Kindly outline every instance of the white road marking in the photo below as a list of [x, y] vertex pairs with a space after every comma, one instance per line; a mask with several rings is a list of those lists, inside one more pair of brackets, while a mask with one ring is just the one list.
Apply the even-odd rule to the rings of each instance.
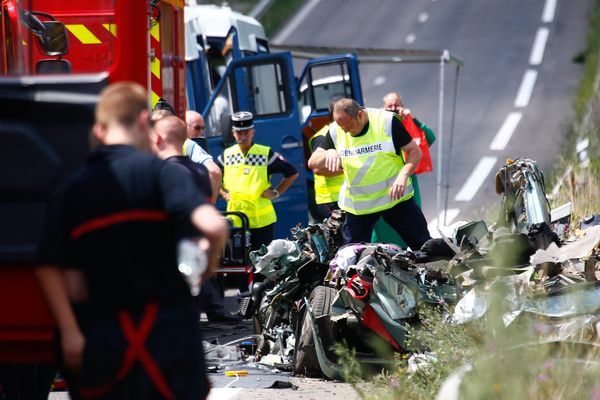
[[407, 35], [405, 39], [405, 42], [409, 44], [413, 43], [416, 39], [416, 35], [412, 33], [411, 33]]
[[535, 69], [528, 69], [525, 73], [521, 82], [521, 84], [514, 103], [514, 106], [518, 108], [527, 106], [530, 100], [533, 90], [538, 73]]
[[456, 208], [451, 209], [447, 209], [446, 212], [445, 224], [444, 223], [444, 211], [442, 210], [437, 218], [433, 218], [428, 225], [428, 230], [431, 232], [437, 232], [437, 228], [438, 224], [448, 225], [450, 225], [455, 218], [457, 217], [460, 212], [460, 210]]
[[496, 163], [497, 159], [496, 157], [491, 157], [487, 156], [481, 158], [479, 162], [455, 198], [455, 201], [471, 201], [485, 180]]
[[554, 18], [557, 1], [555, 0], [546, 0], [543, 12], [542, 18], [542, 22], [544, 23], [548, 23], [552, 22]]
[[321, 0], [311, 0], [305, 4], [289, 23], [272, 41], [272, 43], [277, 44], [283, 43], [300, 25], [308, 15], [318, 4]]
[[379, 86], [383, 85], [386, 81], [386, 80], [385, 76], [380, 75], [376, 77], [375, 77], [373, 81], [373, 83], [375, 86]]
[[510, 112], [490, 145], [490, 150], [502, 150], [506, 147], [516, 128], [522, 117], [522, 112]]
[[240, 388], [214, 388], [210, 390], [207, 400], [227, 400], [231, 399], [237, 395], [241, 393], [242, 389]]
[[417, 19], [419, 23], [425, 23], [429, 18], [429, 14], [425, 12], [423, 12], [419, 14]]
[[530, 65], [538, 65], [542, 62], [545, 50], [545, 48], [549, 34], [549, 29], [545, 27], [540, 27], [537, 32], [536, 35], [530, 56], [529, 61]]

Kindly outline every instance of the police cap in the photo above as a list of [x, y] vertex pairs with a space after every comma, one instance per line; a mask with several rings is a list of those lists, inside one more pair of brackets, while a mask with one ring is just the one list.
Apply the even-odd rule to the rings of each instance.
[[249, 112], [245, 111], [241, 111], [233, 114], [231, 118], [232, 120], [232, 128], [239, 131], [248, 130], [254, 128], [253, 121], [253, 114]]

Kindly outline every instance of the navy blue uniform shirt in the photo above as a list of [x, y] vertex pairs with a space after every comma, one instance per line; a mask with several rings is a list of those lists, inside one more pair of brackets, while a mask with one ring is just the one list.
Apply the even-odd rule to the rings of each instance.
[[40, 263], [80, 269], [86, 278], [90, 297], [90, 306], [100, 311], [113, 311], [120, 308], [142, 305], [149, 301], [157, 301], [167, 304], [177, 304], [191, 299], [188, 287], [177, 268], [176, 251], [177, 231], [188, 222], [192, 211], [206, 201], [188, 174], [182, 173], [182, 167], [174, 163], [169, 163], [125, 145], [102, 146], [91, 155], [83, 169], [68, 181], [64, 189], [54, 197], [49, 206], [39, 254]]

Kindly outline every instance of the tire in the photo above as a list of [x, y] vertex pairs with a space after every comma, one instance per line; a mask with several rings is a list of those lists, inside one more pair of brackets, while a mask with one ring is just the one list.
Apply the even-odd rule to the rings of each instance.
[[[260, 310], [264, 307], [268, 300], [263, 294], [261, 298], [259, 303], [254, 311], [253, 319], [253, 323], [254, 333], [260, 335], [264, 334], [264, 324], [268, 321], [263, 321], [261, 317]], [[267, 341], [262, 338], [258, 340], [257, 347], [257, 353], [264, 355], [269, 354], [269, 345]]]
[[[322, 377], [323, 374], [319, 365], [316, 349], [314, 343], [312, 331], [307, 310], [298, 315], [302, 322], [296, 331], [300, 333], [297, 336], [294, 357], [294, 374], [299, 375], [304, 375], [310, 377]], [[319, 336], [321, 337], [323, 346], [327, 352], [334, 343], [334, 337], [332, 328], [329, 322], [330, 307], [337, 290], [324, 286], [317, 286], [311, 293], [309, 299], [314, 317], [317, 318], [323, 317], [328, 320], [319, 325]]]

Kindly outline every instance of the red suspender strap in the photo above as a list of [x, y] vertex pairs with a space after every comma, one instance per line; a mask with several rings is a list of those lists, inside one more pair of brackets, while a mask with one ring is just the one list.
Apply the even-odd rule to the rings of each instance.
[[158, 311], [158, 305], [155, 303], [150, 303], [145, 308], [143, 316], [138, 329], [134, 325], [133, 321], [129, 313], [124, 310], [119, 311], [118, 318], [125, 337], [129, 345], [125, 353], [120, 367], [113, 382], [101, 385], [95, 387], [81, 388], [81, 395], [85, 398], [89, 399], [102, 397], [111, 391], [117, 383], [124, 379], [135, 363], [138, 360], [148, 375], [151, 381], [162, 396], [167, 399], [175, 399], [175, 396], [168, 386], [166, 381], [158, 365], [151, 355], [145, 347], [146, 340], [154, 324]]
[[87, 233], [121, 223], [135, 221], [165, 221], [169, 219], [168, 214], [163, 211], [155, 210], [129, 210], [108, 215], [92, 219], [83, 223], [71, 230], [70, 237], [74, 240]]

